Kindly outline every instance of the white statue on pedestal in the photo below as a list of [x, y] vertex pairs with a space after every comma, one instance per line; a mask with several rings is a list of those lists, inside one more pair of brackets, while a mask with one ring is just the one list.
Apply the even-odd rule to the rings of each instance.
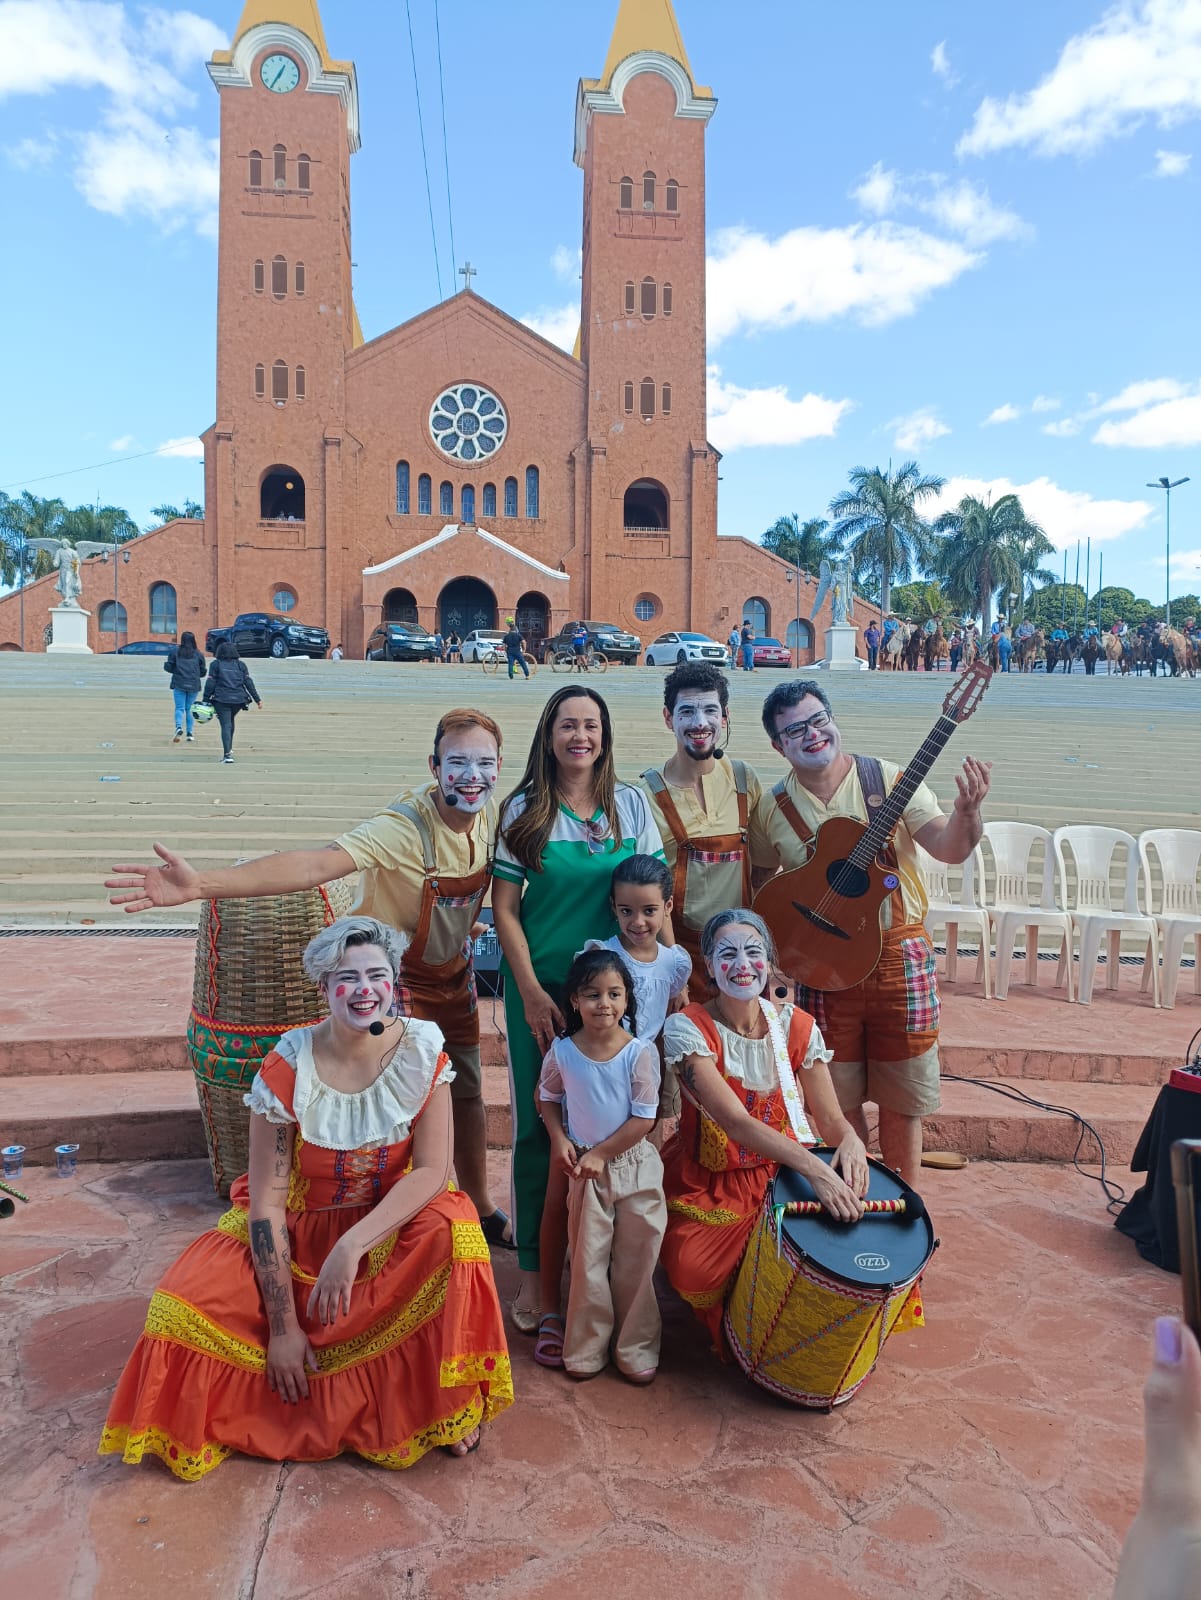
[[851, 577], [851, 564], [845, 557], [833, 563], [823, 558], [819, 570], [819, 584], [810, 619], [815, 619], [829, 591], [833, 589], [831, 605], [833, 627], [846, 626], [853, 621], [853, 591]]
[[28, 540], [28, 547], [51, 554], [59, 575], [55, 586], [60, 594], [62, 607], [79, 609], [79, 600], [82, 592], [81, 561], [96, 555], [105, 555], [116, 550], [116, 544], [107, 542], [81, 541], [73, 545], [65, 539], [40, 538]]

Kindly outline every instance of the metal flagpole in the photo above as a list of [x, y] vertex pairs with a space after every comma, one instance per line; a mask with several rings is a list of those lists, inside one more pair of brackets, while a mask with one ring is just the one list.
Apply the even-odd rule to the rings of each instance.
[[1078, 621], [1079, 597], [1080, 543], [1078, 539], [1077, 544], [1073, 606], [1073, 635], [1077, 633]]
[[1086, 573], [1084, 591], [1085, 625], [1086, 631], [1089, 624], [1091, 609], [1091, 589], [1090, 584], [1091, 562], [1091, 535], [1086, 540]]
[[1099, 558], [1098, 589], [1096, 621], [1099, 633], [1101, 629], [1101, 596], [1103, 589], [1103, 551], [1099, 551]]
[[1067, 547], [1065, 547], [1064, 556], [1064, 564], [1063, 581], [1061, 587], [1061, 628], [1065, 625], [1066, 617], [1066, 588], [1068, 557]]

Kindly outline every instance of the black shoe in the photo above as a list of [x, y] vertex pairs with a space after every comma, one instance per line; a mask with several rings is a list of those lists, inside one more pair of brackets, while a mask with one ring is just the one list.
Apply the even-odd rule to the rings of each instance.
[[514, 1251], [517, 1247], [513, 1238], [509, 1216], [499, 1208], [485, 1218], [481, 1218], [481, 1228], [486, 1241], [490, 1246]]

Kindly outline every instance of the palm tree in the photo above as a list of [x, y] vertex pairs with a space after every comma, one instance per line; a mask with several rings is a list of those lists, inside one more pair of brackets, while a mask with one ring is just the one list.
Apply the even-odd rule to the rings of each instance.
[[65, 512], [59, 533], [71, 542], [90, 541], [122, 543], [139, 535], [140, 530], [128, 512], [119, 507], [82, 505]]
[[990, 630], [993, 595], [1024, 591], [1027, 567], [1052, 547], [1041, 528], [1027, 517], [1017, 495], [1008, 493], [994, 502], [966, 496], [957, 507], [942, 514], [934, 524], [934, 533], [941, 537], [931, 553], [931, 562], [951, 603], [980, 615], [984, 634]]
[[64, 503], [58, 498], [44, 499], [24, 490], [17, 498], [0, 494], [0, 537], [5, 553], [3, 563], [4, 581], [9, 584], [16, 583], [23, 565], [25, 580], [41, 576], [52, 570], [48, 556], [43, 552], [29, 552], [28, 543], [30, 539], [61, 537], [64, 531], [63, 522], [68, 513]]
[[172, 520], [185, 519], [203, 519], [204, 509], [200, 503], [186, 498], [182, 510], [173, 504], [167, 503], [151, 508], [152, 514], [156, 520], [152, 527], [158, 527]]
[[780, 516], [762, 536], [761, 543], [764, 548], [806, 572], [817, 573], [822, 561], [837, 551], [839, 542], [827, 535], [828, 521], [820, 518], [811, 518], [802, 523], [796, 513]]
[[879, 579], [881, 610], [886, 613], [891, 609], [891, 589], [894, 577], [907, 577], [914, 566], [923, 564], [930, 532], [918, 509], [921, 502], [943, 489], [945, 479], [922, 475], [915, 461], [908, 461], [895, 471], [855, 467], [848, 476], [852, 486], [830, 502], [830, 515], [836, 519], [831, 536], [851, 557], [856, 573]]

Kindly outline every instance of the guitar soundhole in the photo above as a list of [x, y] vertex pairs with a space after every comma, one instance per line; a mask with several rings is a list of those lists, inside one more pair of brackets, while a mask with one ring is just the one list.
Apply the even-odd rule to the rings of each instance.
[[827, 870], [827, 882], [830, 888], [846, 899], [855, 899], [864, 895], [870, 887], [869, 874], [846, 859], [831, 863]]

